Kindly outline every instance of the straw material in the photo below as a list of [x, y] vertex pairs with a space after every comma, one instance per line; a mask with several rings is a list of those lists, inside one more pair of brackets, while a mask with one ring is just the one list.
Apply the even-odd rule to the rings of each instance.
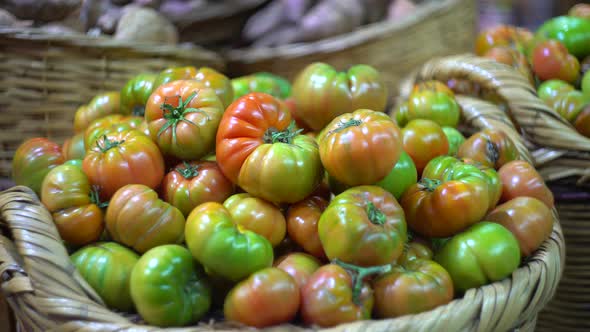
[[[155, 331], [160, 329], [143, 325], [135, 316], [123, 316], [105, 309], [101, 301], [75, 270], [62, 244], [49, 214], [32, 191], [26, 187], [18, 186], [0, 193], [0, 229], [5, 230], [0, 238], [0, 271], [3, 293], [8, 299], [20, 323], [27, 329], [62, 331]], [[320, 331], [505, 331], [511, 330], [534, 331], [537, 315], [553, 295], [560, 279], [564, 260], [564, 244], [560, 223], [554, 213], [554, 227], [550, 238], [508, 278], [477, 289], [469, 289], [462, 298], [428, 312], [392, 319], [355, 322]], [[512, 128], [509, 120], [496, 108], [481, 104], [467, 97], [462, 98], [464, 124], [472, 129], [493, 128], [497, 126]], [[202, 331], [214, 329], [221, 331], [236, 331], [239, 326], [221, 322], [210, 321], [185, 329], [166, 329], [166, 331]], [[291, 325], [281, 325], [263, 331], [312, 331], [302, 327]], [[518, 135], [513, 135], [521, 148], [522, 144]], [[530, 158], [524, 149], [522, 159]]]
[[399, 81], [414, 69], [433, 57], [466, 52], [472, 49], [477, 27], [476, 23], [477, 15], [476, 0], [437, 0], [426, 1], [411, 15], [395, 21], [384, 21], [361, 27], [350, 33], [314, 42], [292, 44], [275, 47], [251, 48], [232, 50], [226, 53], [228, 69], [231, 75], [242, 75], [259, 71], [266, 71], [285, 76], [292, 80], [299, 71], [312, 62], [320, 61], [328, 63], [341, 70], [347, 69], [351, 64], [360, 63], [372, 65], [382, 74], [391, 94], [396, 95]]
[[533, 87], [527, 85], [525, 79], [504, 65], [470, 55], [462, 55], [439, 60], [434, 60], [424, 66], [405, 86], [404, 92], [407, 93], [409, 85], [413, 82], [430, 79], [465, 79], [493, 92], [503, 98], [509, 115], [518, 122], [520, 132], [525, 137], [535, 164], [538, 170], [554, 192], [556, 207], [567, 243], [567, 257], [562, 279], [554, 298], [539, 315], [538, 331], [589, 331], [588, 311], [590, 307], [590, 284], [587, 280], [590, 273], [590, 187], [590, 139], [581, 135], [568, 123], [540, 100], [536, 95]]
[[47, 137], [61, 144], [64, 139], [72, 135], [73, 117], [77, 107], [90, 101], [93, 96], [102, 91], [120, 90], [129, 78], [141, 72], [157, 72], [167, 67], [180, 65], [209, 66], [220, 70], [224, 70], [224, 64], [217, 55], [199, 48], [186, 48], [145, 44], [137, 44], [106, 38], [98, 38], [81, 35], [49, 35], [39, 30], [31, 30], [0, 28], [0, 124], [0, 176], [10, 175], [11, 160], [16, 148], [27, 138], [39, 136]]

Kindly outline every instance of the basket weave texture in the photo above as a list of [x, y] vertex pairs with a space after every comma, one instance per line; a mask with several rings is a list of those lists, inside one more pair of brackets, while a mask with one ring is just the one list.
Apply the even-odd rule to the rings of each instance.
[[473, 49], [477, 25], [477, 15], [476, 0], [435, 0], [427, 1], [408, 17], [394, 21], [385, 21], [363, 26], [352, 32], [314, 42], [291, 44], [274, 47], [247, 48], [231, 50], [225, 54], [229, 73], [233, 75], [242, 75], [260, 71], [271, 72], [293, 80], [296, 74], [312, 62], [321, 61], [329, 64], [341, 70], [347, 69], [351, 64], [360, 63], [371, 65], [381, 73], [391, 93], [395, 93], [401, 80], [414, 69], [433, 57], [449, 55], [468, 51]]
[[[19, 322], [25, 329], [36, 330], [85, 331], [160, 331], [154, 327], [142, 325], [135, 315], [123, 315], [108, 310], [98, 296], [79, 275], [71, 262], [48, 212], [29, 188], [18, 186], [0, 193], [0, 277], [1, 289], [14, 311]], [[428, 312], [392, 319], [363, 321], [340, 325], [323, 331], [505, 331], [513, 330], [534, 331], [538, 313], [553, 295], [562, 274], [565, 248], [559, 221], [555, 213], [552, 236], [508, 278], [476, 289], [470, 289], [462, 297]], [[467, 129], [500, 128], [506, 131], [519, 146], [522, 158], [526, 160], [531, 158], [527, 151], [516, 127], [500, 109], [475, 98], [459, 97], [463, 111], [463, 124]], [[199, 331], [214, 330], [234, 331], [240, 327], [228, 323], [211, 321], [197, 326], [184, 329], [166, 329], [166, 331]], [[312, 329], [284, 324], [264, 331], [308, 331]], [[504, 66], [491, 66], [490, 70], [498, 77], [510, 74], [511, 69]], [[449, 60], [442, 59], [430, 63], [430, 67], [445, 69], [449, 64]], [[529, 90], [514, 93], [513, 98], [526, 98]], [[466, 57], [453, 59], [466, 62], [478, 60]], [[478, 64], [472, 64], [475, 71]]]
[[41, 136], [49, 138], [61, 144], [64, 139], [72, 135], [73, 119], [76, 109], [101, 91], [119, 91], [128, 79], [141, 72], [158, 72], [167, 67], [183, 65], [208, 66], [220, 70], [224, 70], [224, 63], [217, 54], [198, 48], [184, 48], [173, 46], [145, 44], [134, 44], [107, 38], [100, 38], [81, 35], [51, 35], [35, 29], [16, 29], [0, 28], [0, 114], [0, 176], [9, 176], [12, 158], [16, 149], [25, 139]]

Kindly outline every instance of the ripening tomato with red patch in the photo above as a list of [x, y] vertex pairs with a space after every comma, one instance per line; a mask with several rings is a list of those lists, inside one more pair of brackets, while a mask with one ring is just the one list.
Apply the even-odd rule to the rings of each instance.
[[416, 119], [411, 121], [401, 130], [403, 150], [410, 155], [420, 176], [424, 168], [429, 161], [438, 156], [442, 156], [448, 154], [449, 148], [449, 142], [441, 126], [433, 121], [424, 119]]
[[23, 185], [29, 187], [39, 196], [43, 180], [50, 170], [61, 164], [65, 161], [60, 145], [46, 138], [40, 137], [27, 139], [16, 150], [12, 160], [12, 172], [11, 170], [12, 179], [16, 185]]
[[540, 43], [534, 48], [532, 56], [532, 63], [534, 72], [541, 80], [558, 79], [574, 84], [578, 79], [580, 74], [580, 65], [578, 59], [574, 56], [568, 53], [568, 50], [562, 42], [555, 40], [547, 40]]
[[533, 166], [527, 162], [522, 160], [517, 160], [508, 163], [501, 167], [498, 172], [502, 183], [502, 194], [500, 202], [506, 202], [518, 197], [531, 197], [536, 198], [543, 202], [550, 210], [554, 205], [554, 197], [552, 193], [541, 176]]

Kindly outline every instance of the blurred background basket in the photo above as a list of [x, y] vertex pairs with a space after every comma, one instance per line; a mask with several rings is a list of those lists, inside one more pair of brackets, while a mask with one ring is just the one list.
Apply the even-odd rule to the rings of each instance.
[[17, 147], [27, 138], [38, 136], [47, 137], [60, 143], [72, 134], [73, 117], [77, 107], [89, 101], [93, 96], [102, 91], [120, 90], [129, 78], [141, 72], [157, 72], [167, 67], [183, 65], [208, 66], [220, 70], [224, 70], [224, 63], [215, 53], [196, 47], [185, 47], [167, 45], [137, 44], [105, 37], [92, 37], [84, 35], [50, 34], [37, 29], [0, 28], [0, 114], [0, 177], [10, 175], [12, 157]]
[[[136, 316], [121, 315], [106, 308], [101, 300], [75, 269], [61, 240], [49, 213], [30, 189], [25, 187], [14, 187], [0, 194], [0, 288], [13, 309], [20, 325], [26, 330], [88, 331], [92, 330], [109, 331], [131, 330], [136, 331], [156, 331], [153, 327], [142, 325]], [[554, 225], [551, 237], [508, 278], [476, 289], [470, 289], [462, 297], [428, 312], [391, 319], [354, 322], [321, 331], [476, 331], [534, 331], [538, 313], [553, 295], [560, 278], [563, 266], [564, 244], [559, 221], [554, 213]], [[503, 111], [488, 103], [467, 97], [461, 97], [464, 129], [473, 130], [488, 128], [500, 128], [508, 133], [519, 147], [521, 158], [527, 160], [531, 158], [516, 127]], [[237, 326], [221, 322], [207, 321], [199, 325], [182, 331], [237, 330]], [[291, 325], [284, 325], [268, 329], [268, 331], [312, 331]], [[443, 59], [430, 62], [430, 66], [448, 66], [448, 62]], [[496, 74], [502, 77], [505, 67], [499, 66]], [[527, 92], [516, 89], [515, 98]], [[471, 69], [477, 71], [477, 65], [472, 64]]]
[[296, 73], [312, 62], [319, 61], [328, 63], [343, 71], [352, 64], [359, 63], [372, 65], [380, 71], [389, 87], [390, 94], [396, 95], [399, 81], [417, 67], [433, 57], [462, 53], [472, 50], [477, 28], [477, 0], [442, 0], [440, 1], [427, 1], [419, 6], [412, 14], [396, 21], [383, 21], [363, 26], [349, 33], [313, 42], [291, 44], [273, 47], [263, 47], [236, 49], [224, 52], [230, 76], [237, 76], [262, 71], [272, 72], [292, 80]]

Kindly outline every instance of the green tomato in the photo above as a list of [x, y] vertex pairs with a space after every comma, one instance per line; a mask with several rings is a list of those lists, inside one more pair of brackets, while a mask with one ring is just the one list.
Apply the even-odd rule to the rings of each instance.
[[71, 259], [74, 264], [81, 275], [103, 300], [108, 307], [124, 311], [131, 311], [134, 307], [130, 292], [130, 277], [132, 270], [140, 257], [133, 251], [121, 245], [114, 242], [99, 242], [82, 248], [72, 254]]
[[211, 292], [209, 284], [201, 267], [197, 265], [188, 249], [179, 245], [173, 244], [155, 247], [143, 254], [131, 272], [131, 296], [141, 317], [149, 324], [162, 327], [171, 326], [183, 326], [196, 323], [209, 310], [211, 303]]
[[435, 260], [448, 271], [453, 280], [455, 289], [462, 292], [472, 288], [480, 287], [489, 283], [501, 280], [507, 277], [518, 268], [521, 259], [519, 243], [512, 233], [502, 225], [486, 221], [482, 221], [472, 226], [465, 231], [456, 235], [444, 244], [442, 248], [435, 256]]
[[289, 97], [291, 93], [291, 85], [287, 80], [279, 76], [269, 73], [261, 72], [232, 79], [231, 82], [234, 92], [234, 100], [235, 100], [251, 92], [260, 92], [269, 94], [280, 99], [285, 99]]
[[584, 18], [569, 16], [559, 16], [545, 22], [537, 31], [536, 35], [541, 38], [545, 37], [546, 38], [559, 40], [564, 44], [570, 53], [580, 59], [585, 57], [590, 54], [590, 20]]
[[584, 95], [589, 99], [590, 99], [590, 71], [586, 71], [583, 76], [582, 78], [581, 85], [581, 89]]
[[425, 119], [433, 121], [441, 126], [456, 127], [460, 119], [460, 108], [454, 97], [443, 91], [438, 91], [425, 89], [415, 91], [410, 94], [407, 107], [399, 109], [401, 112], [406, 111], [405, 116], [402, 116], [401, 124], [402, 126], [415, 119]]
[[448, 155], [455, 156], [457, 153], [462, 143], [466, 140], [464, 136], [456, 129], [453, 127], [451, 127], [446, 126], [442, 128], [446, 136], [449, 143], [449, 150]]
[[121, 110], [123, 114], [131, 114], [140, 116], [144, 115], [145, 106], [151, 94], [154, 87], [154, 82], [156, 78], [156, 75], [151, 73], [141, 73], [127, 81], [120, 93], [120, 98]]
[[82, 160], [80, 159], [71, 159], [64, 162], [64, 165], [69, 165], [76, 166], [82, 168]]
[[383, 179], [376, 183], [376, 185], [390, 192], [399, 201], [403, 194], [409, 187], [417, 182], [417, 170], [413, 161], [409, 155], [403, 150], [399, 159], [389, 174]]
[[553, 80], [548, 80], [543, 82], [538, 86], [537, 91], [539, 98], [543, 101], [547, 103], [555, 98], [560, 94], [575, 90], [575, 88], [570, 84], [564, 81], [556, 79], [551, 79]]

